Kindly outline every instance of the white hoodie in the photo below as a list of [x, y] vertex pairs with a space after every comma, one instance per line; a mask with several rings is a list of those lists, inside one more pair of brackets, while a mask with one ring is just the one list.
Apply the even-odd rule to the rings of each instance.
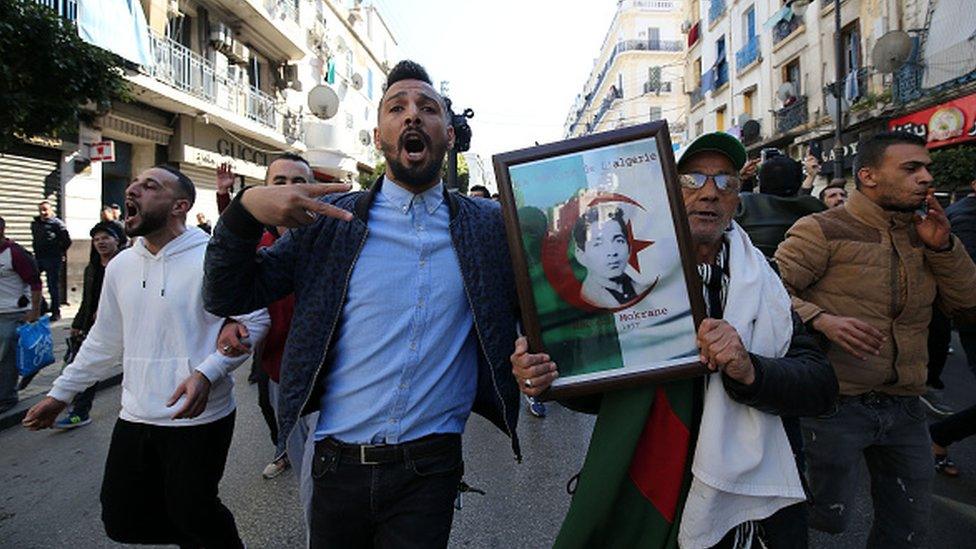
[[[48, 395], [62, 402], [70, 402], [75, 395], [107, 376], [112, 366], [122, 361], [123, 369], [121, 418], [128, 421], [163, 426], [189, 426], [211, 423], [234, 412], [233, 379], [227, 374], [247, 360], [248, 355], [232, 358], [221, 355], [215, 345], [225, 319], [205, 312], [202, 296], [204, 257], [208, 236], [201, 230], [193, 226], [168, 243], [155, 256], [147, 249], [142, 238], [136, 239], [132, 247], [121, 252], [107, 266], [95, 323], [74, 360], [55, 381]], [[206, 410], [196, 418], [173, 420], [172, 416], [183, 406], [185, 396], [171, 407], [165, 406], [178, 385], [195, 371], [199, 371], [212, 382]], [[263, 309], [234, 319], [243, 323], [249, 332], [252, 348], [264, 337], [270, 323], [267, 311]]]

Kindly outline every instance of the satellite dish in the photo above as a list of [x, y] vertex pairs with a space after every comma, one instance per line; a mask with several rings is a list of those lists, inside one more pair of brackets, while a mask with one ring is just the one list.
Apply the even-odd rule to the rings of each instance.
[[359, 73], [354, 73], [352, 77], [352, 85], [356, 90], [360, 90], [363, 85], [363, 76]]
[[359, 135], [359, 139], [360, 143], [364, 146], [368, 146], [372, 143], [370, 132], [364, 129], [365, 130], [360, 130]]
[[777, 97], [781, 100], [779, 101], [785, 102], [789, 99], [796, 96], [796, 92], [795, 87], [792, 82], [786, 82], [780, 86], [777, 91]]
[[312, 114], [317, 117], [324, 119], [328, 119], [334, 117], [338, 112], [340, 100], [334, 89], [326, 85], [317, 85], [309, 91], [307, 101], [308, 106]]
[[761, 127], [759, 122], [755, 120], [749, 120], [742, 124], [741, 133], [741, 140], [744, 142], [749, 143], [759, 139], [760, 135]]
[[747, 113], [743, 113], [739, 115], [738, 120], [737, 118], [738, 123], [737, 125], [741, 127], [745, 125], [748, 121], [752, 119], [751, 115]]
[[914, 46], [912, 39], [906, 31], [897, 30], [888, 32], [879, 39], [872, 50], [872, 62], [876, 70], [885, 73], [893, 73], [906, 63], [910, 57]]

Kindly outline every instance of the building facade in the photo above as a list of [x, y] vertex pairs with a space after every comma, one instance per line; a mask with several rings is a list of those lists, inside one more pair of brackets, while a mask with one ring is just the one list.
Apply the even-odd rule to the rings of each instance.
[[[43, 197], [53, 198], [76, 244], [69, 251], [66, 294], [69, 300], [80, 298], [81, 275], [88, 260], [88, 230], [97, 222], [103, 205], [124, 205], [124, 189], [136, 174], [160, 162], [175, 165], [195, 182], [198, 197], [187, 222], [195, 225], [198, 212], [216, 221], [215, 170], [222, 163], [231, 164], [242, 185], [263, 181], [267, 166], [279, 153], [295, 152], [307, 155], [318, 177], [328, 180], [351, 180], [361, 171], [372, 171], [376, 158], [371, 139], [381, 90], [397, 52], [395, 40], [375, 8], [355, 2], [348, 9], [338, 0], [142, 0], [138, 2], [110, 0], [90, 4], [73, 0], [37, 0], [76, 24], [83, 39], [124, 57], [131, 100], [98, 108], [94, 123], [80, 126], [76, 137], [53, 140], [34, 138], [13, 150], [0, 152], [0, 179], [0, 188], [7, 194], [4, 177], [21, 182], [16, 205], [0, 210], [0, 214], [15, 221], [13, 235], [23, 242], [21, 233]], [[312, 116], [307, 105], [307, 92], [318, 84], [332, 87], [339, 99], [337, 116], [324, 121]], [[112, 144], [115, 157], [109, 160], [91, 160], [96, 143]], [[104, 7], [114, 1], [116, 9], [109, 18]], [[84, 11], [92, 5], [99, 6], [99, 14]]]
[[681, 31], [682, 13], [682, 2], [678, 0], [619, 0], [615, 14], [582, 92], [576, 98], [566, 119], [564, 133], [566, 137], [575, 137], [662, 119], [668, 120], [672, 140], [676, 145], [682, 141], [688, 100], [683, 93], [683, 47]]

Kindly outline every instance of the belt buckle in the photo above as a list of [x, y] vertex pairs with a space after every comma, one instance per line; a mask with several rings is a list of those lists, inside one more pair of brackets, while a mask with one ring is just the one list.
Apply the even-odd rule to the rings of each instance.
[[381, 462], [371, 461], [367, 461], [366, 456], [366, 450], [377, 447], [379, 445], [359, 445], [360, 453], [360, 465], [379, 465]]

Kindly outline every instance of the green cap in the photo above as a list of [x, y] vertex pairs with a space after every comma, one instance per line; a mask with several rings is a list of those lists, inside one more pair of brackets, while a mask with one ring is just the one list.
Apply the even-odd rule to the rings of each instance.
[[747, 154], [745, 148], [737, 138], [725, 132], [711, 132], [699, 136], [679, 152], [677, 162], [678, 168], [685, 159], [696, 153], [704, 151], [712, 151], [724, 154], [731, 160], [736, 170], [741, 170], [747, 161]]

